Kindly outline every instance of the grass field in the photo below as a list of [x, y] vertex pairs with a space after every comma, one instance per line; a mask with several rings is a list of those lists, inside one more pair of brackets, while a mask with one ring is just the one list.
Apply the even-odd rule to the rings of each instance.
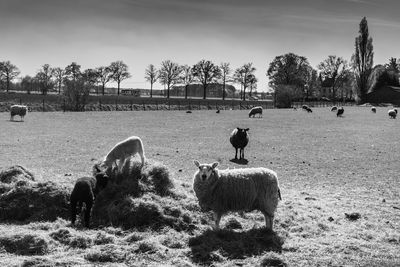
[[[95, 264], [107, 266], [134, 265], [172, 265], [185, 266], [211, 264], [226, 266], [239, 265], [251, 266], [269, 263], [273, 266], [284, 263], [290, 266], [400, 266], [400, 187], [399, 140], [400, 120], [388, 119], [387, 108], [377, 108], [377, 113], [373, 114], [366, 107], [346, 107], [344, 117], [339, 118], [327, 108], [315, 108], [311, 114], [298, 110], [265, 110], [263, 118], [248, 119], [247, 111], [198, 111], [188, 114], [183, 111], [90, 112], [80, 113], [29, 113], [23, 122], [9, 122], [9, 113], [0, 113], [0, 169], [18, 164], [28, 168], [40, 182], [50, 180], [72, 187], [75, 179], [81, 176], [91, 174], [93, 163], [104, 156], [115, 143], [134, 134], [142, 138], [148, 159], [161, 162], [167, 166], [178, 187], [188, 195], [187, 201], [197, 203], [190, 186], [195, 168], [193, 159], [208, 163], [220, 161], [220, 168], [233, 168], [263, 166], [275, 170], [278, 174], [283, 200], [279, 203], [274, 226], [275, 234], [282, 240], [281, 251], [272, 251], [268, 246], [253, 248], [238, 248], [246, 245], [245, 239], [253, 237], [255, 231], [264, 225], [262, 213], [257, 212], [247, 213], [244, 218], [235, 213], [222, 218], [221, 225], [223, 229], [229, 220], [235, 218], [244, 228], [239, 230], [223, 230], [216, 234], [208, 230], [210, 226], [197, 221], [193, 222], [199, 227], [193, 232], [178, 232], [166, 229], [158, 231], [124, 231], [114, 228], [88, 230], [70, 227], [67, 221], [61, 219], [55, 222], [39, 222], [23, 224], [0, 223], [0, 235], [35, 232], [49, 242], [49, 252], [42, 256], [17, 256], [0, 249], [0, 261], [7, 265], [33, 264], [86, 265]], [[236, 127], [250, 128], [250, 142], [245, 151], [246, 165], [240, 165], [231, 161], [234, 156], [234, 150], [229, 142], [229, 134]], [[67, 229], [82, 240], [89, 240], [87, 246], [73, 247], [61, 244], [51, 239], [48, 234], [59, 229]], [[195, 243], [208, 242], [208, 251], [195, 251]], [[352, 221], [347, 219], [345, 213], [359, 212], [362, 218]], [[96, 259], [96, 253], [114, 254], [113, 260]], [[195, 255], [207, 254], [207, 261]], [[218, 244], [211, 243], [212, 238], [218, 239]], [[204, 218], [209, 222], [209, 215], [203, 214]], [[103, 242], [95, 242], [100, 238]]]

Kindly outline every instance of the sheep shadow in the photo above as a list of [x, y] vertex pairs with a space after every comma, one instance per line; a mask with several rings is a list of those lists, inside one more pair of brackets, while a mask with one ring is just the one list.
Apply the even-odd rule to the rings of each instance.
[[246, 165], [248, 164], [248, 160], [243, 158], [244, 159], [231, 159], [230, 161], [237, 164], [242, 165]]
[[22, 120], [17, 120], [19, 121], [13, 120], [5, 120], [10, 122], [21, 123], [25, 121]]
[[208, 230], [198, 236], [189, 239], [189, 245], [191, 249], [191, 255], [193, 262], [208, 265], [215, 261], [219, 261], [222, 260], [221, 256], [231, 259], [243, 259], [250, 256], [261, 255], [267, 251], [272, 251], [281, 253], [284, 240], [274, 232], [266, 229], [267, 228], [260, 228], [241, 232], [237, 232], [225, 229], [217, 231]]

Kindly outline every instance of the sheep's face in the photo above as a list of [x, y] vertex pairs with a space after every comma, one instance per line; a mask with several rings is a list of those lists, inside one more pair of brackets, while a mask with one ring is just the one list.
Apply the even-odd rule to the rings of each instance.
[[201, 164], [197, 161], [195, 159], [194, 163], [199, 169], [197, 174], [200, 178], [203, 182], [204, 181], [208, 180], [214, 171], [217, 166], [218, 166], [218, 162], [214, 162], [213, 164]]
[[237, 127], [237, 132], [236, 134], [238, 137], [243, 139], [246, 138], [247, 134], [247, 131], [249, 131], [249, 128], [244, 129]]

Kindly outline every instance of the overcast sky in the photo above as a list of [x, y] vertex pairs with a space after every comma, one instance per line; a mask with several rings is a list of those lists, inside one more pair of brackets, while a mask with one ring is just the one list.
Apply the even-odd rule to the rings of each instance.
[[[49, 64], [53, 67], [64, 67], [73, 62], [77, 62], [83, 69], [109, 65], [112, 61], [121, 60], [128, 65], [132, 78], [123, 82], [120, 87], [147, 88], [151, 86], [144, 80], [144, 70], [150, 63], [158, 67], [163, 60], [169, 59], [180, 64], [192, 65], [203, 59], [210, 60], [217, 64], [228, 61], [233, 69], [251, 61], [257, 69], [258, 90], [268, 89], [268, 81], [265, 74], [269, 64], [276, 56], [291, 52], [307, 57], [314, 68], [329, 55], [337, 55], [349, 60], [354, 50], [354, 42], [362, 17], [366, 16], [375, 51], [374, 64], [385, 64], [391, 56], [400, 58], [400, 1], [396, 0], [243, 0], [64, 0], [0, 0], [0, 61], [9, 60], [21, 70], [21, 75], [34, 75], [43, 64]], [[163, 88], [157, 84], [155, 88]]]

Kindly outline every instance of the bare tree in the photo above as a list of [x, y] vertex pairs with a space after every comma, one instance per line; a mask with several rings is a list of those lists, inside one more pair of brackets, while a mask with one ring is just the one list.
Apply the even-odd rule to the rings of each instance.
[[356, 92], [359, 99], [360, 103], [365, 103], [368, 86], [368, 82], [369, 76], [372, 71], [373, 67], [373, 57], [374, 53], [373, 50], [372, 39], [369, 35], [368, 25], [365, 16], [361, 21], [359, 27], [359, 35], [355, 39], [355, 52], [352, 56], [352, 63], [355, 76], [356, 84]]
[[249, 76], [248, 74], [248, 83], [250, 87], [249, 97], [250, 96], [251, 98], [252, 94], [252, 90], [257, 88], [257, 84], [258, 80], [255, 76], [254, 74], [250, 74]]
[[52, 69], [55, 82], [58, 88], [58, 94], [61, 94], [61, 90], [65, 74], [65, 70], [59, 67], [57, 67]]
[[151, 87], [150, 90], [150, 97], [152, 97], [153, 92], [153, 84], [158, 80], [159, 76], [158, 76], [159, 74], [157, 70], [153, 64], [150, 64], [145, 71], [145, 79], [149, 82], [150, 82]]
[[348, 66], [347, 61], [340, 57], [335, 56], [331, 54], [328, 58], [321, 62], [317, 67], [320, 71], [320, 74], [323, 80], [329, 81], [331, 88], [331, 94], [332, 92], [331, 98], [335, 101], [337, 95], [336, 90], [339, 85], [342, 84], [342, 80], [346, 78], [346, 74], [348, 73]]
[[193, 74], [199, 81], [203, 86], [203, 99], [206, 99], [207, 87], [210, 83], [216, 82], [221, 76], [221, 71], [219, 67], [210, 61], [207, 61], [203, 59], [193, 66]]
[[131, 75], [128, 71], [128, 66], [124, 63], [121, 61], [115, 61], [117, 62], [112, 62], [110, 65], [110, 69], [112, 74], [112, 78], [116, 83], [117, 81], [118, 89], [117, 93], [119, 96], [120, 92], [120, 84], [122, 81], [131, 77]]
[[[91, 68], [84, 70], [84, 72], [82, 74], [84, 81], [87, 87], [89, 87], [89, 93], [91, 89], [92, 88], [97, 85], [99, 81], [99, 77], [98, 73], [96, 69], [92, 69]], [[97, 95], [98, 93], [98, 88], [97, 90]]]
[[187, 99], [188, 95], [188, 89], [189, 85], [193, 82], [195, 78], [191, 67], [187, 65], [183, 65], [182, 67], [181, 65], [182, 72], [180, 78], [180, 82], [185, 85], [185, 99]]
[[229, 78], [229, 76], [228, 76], [230, 73], [231, 72], [230, 65], [229, 63], [221, 63], [220, 65], [221, 73], [221, 77], [223, 85], [223, 88], [222, 99], [225, 100], [226, 94], [226, 88], [225, 90], [226, 83]]
[[159, 75], [160, 83], [167, 86], [167, 98], [171, 97], [170, 96], [170, 90], [171, 86], [179, 82], [179, 78], [181, 71], [181, 69], [178, 63], [173, 62], [169, 60], [166, 60], [161, 63], [161, 67], [159, 71]]
[[246, 98], [246, 89], [251, 83], [252, 82], [256, 82], [258, 81], [253, 79], [255, 79], [254, 73], [256, 69], [257, 68], [253, 67], [252, 63], [247, 63], [235, 70], [234, 76], [236, 81], [242, 85], [243, 91], [242, 99], [245, 100]]
[[97, 74], [102, 87], [102, 95], [105, 95], [105, 87], [108, 82], [112, 79], [112, 75], [111, 70], [109, 66], [103, 66], [96, 68]]
[[0, 62], [0, 77], [5, 84], [6, 82], [6, 91], [8, 92], [10, 88], [10, 84], [20, 73], [19, 69], [9, 61], [3, 61], [5, 62]]
[[46, 95], [50, 89], [52, 89], [54, 85], [52, 79], [53, 75], [53, 71], [49, 64], [44, 64], [41, 69], [37, 72], [36, 77], [37, 81], [38, 80], [40, 87], [40, 89], [43, 95]]

